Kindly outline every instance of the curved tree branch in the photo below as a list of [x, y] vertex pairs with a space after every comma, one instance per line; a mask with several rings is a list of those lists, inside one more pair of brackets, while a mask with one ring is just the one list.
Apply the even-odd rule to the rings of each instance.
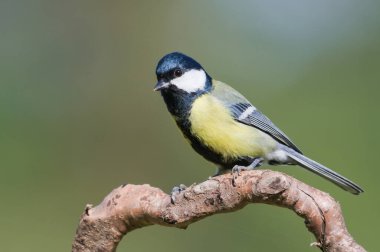
[[340, 206], [331, 196], [282, 173], [266, 170], [256, 170], [252, 171], [245, 171], [234, 179], [231, 174], [227, 174], [212, 178], [200, 184], [191, 186], [176, 196], [175, 203], [171, 203], [171, 197], [160, 189], [145, 185], [124, 185], [115, 189], [104, 199], [102, 203], [95, 207], [88, 205], [82, 215], [71, 250], [75, 252], [92, 251], [114, 251], [124, 235], [138, 228], [155, 224], [171, 227], [184, 228], [193, 223], [213, 214], [236, 211], [251, 203], [263, 203], [288, 208], [304, 219], [308, 230], [313, 233], [317, 240], [314, 244], [323, 251], [366, 251], [351, 237], [346, 228]]

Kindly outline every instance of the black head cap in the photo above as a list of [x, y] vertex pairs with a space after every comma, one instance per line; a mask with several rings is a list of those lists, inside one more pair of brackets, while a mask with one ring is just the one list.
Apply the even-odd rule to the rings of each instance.
[[176, 69], [180, 69], [184, 72], [185, 72], [192, 69], [203, 69], [201, 65], [196, 61], [190, 57], [186, 55], [179, 52], [174, 52], [166, 55], [162, 58], [160, 60], [157, 65], [156, 72], [157, 78], [163, 77], [168, 74], [172, 71]]

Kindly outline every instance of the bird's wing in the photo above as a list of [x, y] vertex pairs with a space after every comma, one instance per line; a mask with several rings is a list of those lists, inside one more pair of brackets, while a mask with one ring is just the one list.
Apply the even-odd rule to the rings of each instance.
[[276, 140], [282, 143], [300, 153], [302, 153], [296, 145], [267, 117], [253, 106], [246, 98], [237, 91], [231, 87], [223, 83], [218, 81], [214, 81], [213, 83], [214, 88], [212, 92], [212, 95], [222, 102], [225, 106], [229, 108], [234, 119], [239, 122], [256, 128], [272, 136]]

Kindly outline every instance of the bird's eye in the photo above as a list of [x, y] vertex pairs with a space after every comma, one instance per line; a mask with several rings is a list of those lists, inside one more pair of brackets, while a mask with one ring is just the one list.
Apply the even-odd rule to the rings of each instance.
[[178, 77], [182, 76], [183, 72], [181, 71], [183, 70], [178, 69], [174, 70], [174, 77]]

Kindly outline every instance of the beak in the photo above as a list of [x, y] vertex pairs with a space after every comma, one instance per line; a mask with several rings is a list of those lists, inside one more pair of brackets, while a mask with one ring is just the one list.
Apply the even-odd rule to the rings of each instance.
[[164, 80], [159, 80], [155, 86], [154, 89], [154, 91], [158, 91], [167, 87], [168, 85], [169, 87], [169, 83], [167, 82], [162, 81]]

